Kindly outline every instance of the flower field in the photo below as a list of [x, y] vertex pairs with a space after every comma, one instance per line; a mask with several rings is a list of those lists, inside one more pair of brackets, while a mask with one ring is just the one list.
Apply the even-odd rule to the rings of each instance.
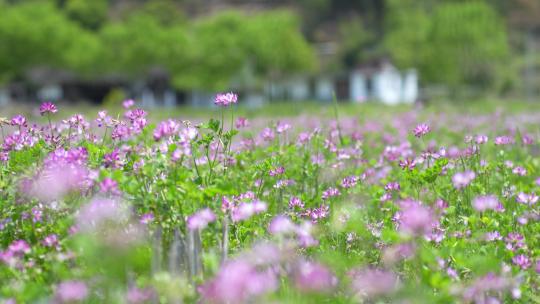
[[62, 117], [62, 108], [46, 101], [32, 117], [19, 114], [1, 120], [2, 142], [0, 157], [0, 301], [7, 303], [516, 303], [540, 303], [540, 165], [538, 139], [540, 111], [465, 113], [459, 111], [431, 113], [413, 109], [389, 115], [365, 115], [340, 111], [336, 103], [330, 115], [302, 115], [276, 118], [240, 117], [235, 93], [217, 94], [212, 118], [201, 122], [171, 119], [154, 120], [131, 100], [124, 101], [122, 112]]

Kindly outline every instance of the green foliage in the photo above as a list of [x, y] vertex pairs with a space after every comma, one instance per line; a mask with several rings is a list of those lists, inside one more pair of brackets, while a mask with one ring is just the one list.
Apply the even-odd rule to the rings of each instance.
[[48, 66], [54, 68], [72, 67], [76, 70], [85, 68], [94, 63], [95, 58], [93, 56], [99, 47], [91, 35], [78, 27], [51, 4], [45, 3], [25, 3], [17, 5], [1, 7], [2, 13], [0, 20], [0, 80], [6, 80], [15, 76], [19, 76], [28, 69], [35, 66]]
[[65, 5], [65, 10], [68, 16], [79, 23], [84, 27], [95, 30], [101, 26], [105, 21], [107, 17], [108, 9], [108, 4], [109, 0], [93, 0], [89, 1], [85, 0], [68, 0]]
[[430, 5], [429, 1], [391, 1], [389, 3], [389, 14], [387, 26], [389, 31], [385, 39], [385, 45], [398, 66], [405, 68], [419, 67], [422, 80], [426, 82], [444, 84], [454, 88], [465, 85], [474, 85], [484, 89], [497, 87], [501, 82], [509, 52], [508, 40], [505, 26], [503, 21], [489, 5], [481, 1], [461, 2], [450, 2], [438, 5]]

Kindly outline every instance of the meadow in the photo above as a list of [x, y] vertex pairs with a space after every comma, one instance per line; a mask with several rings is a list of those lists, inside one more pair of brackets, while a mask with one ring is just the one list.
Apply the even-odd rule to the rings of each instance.
[[217, 94], [212, 109], [143, 110], [132, 99], [104, 110], [91, 107], [64, 107], [46, 101], [36, 108], [16, 107], [1, 112], [2, 145], [0, 152], [0, 301], [7, 303], [540, 303], [540, 213], [539, 204], [540, 177], [539, 140], [540, 106], [535, 104], [487, 101], [391, 107], [374, 104], [278, 104], [252, 110], [238, 105], [235, 93]]

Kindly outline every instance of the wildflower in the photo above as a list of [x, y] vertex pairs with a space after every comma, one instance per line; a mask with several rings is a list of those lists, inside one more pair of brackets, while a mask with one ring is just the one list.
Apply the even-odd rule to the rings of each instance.
[[524, 270], [530, 267], [531, 265], [531, 263], [529, 259], [526, 255], [520, 254], [521, 255], [517, 255], [512, 258], [512, 262], [519, 267]]
[[485, 135], [477, 135], [475, 139], [476, 144], [482, 144], [487, 143], [488, 139], [489, 138]]
[[278, 216], [274, 217], [269, 226], [268, 231], [272, 234], [276, 235], [281, 234], [287, 234], [295, 231], [295, 225], [288, 217], [281, 215]]
[[525, 145], [532, 145], [534, 142], [534, 140], [530, 135], [524, 134], [521, 139], [522, 139], [522, 144]]
[[247, 118], [242, 117], [238, 117], [235, 123], [236, 128], [240, 129], [241, 128], [245, 128], [249, 126], [249, 122]]
[[539, 198], [539, 196], [533, 193], [529, 194], [528, 194], [521, 192], [517, 195], [516, 200], [518, 202], [524, 204], [533, 205], [538, 202]]
[[233, 260], [227, 262], [222, 266], [217, 275], [213, 279], [208, 281], [198, 289], [200, 293], [206, 302], [215, 303], [244, 303], [259, 296], [267, 293], [276, 290], [278, 286], [278, 282], [274, 273], [269, 270], [260, 270], [246, 261], [238, 260]]
[[291, 128], [291, 125], [287, 123], [279, 121], [276, 126], [276, 132], [279, 134], [281, 134], [285, 132]]
[[359, 179], [357, 176], [351, 176], [343, 178], [342, 183], [341, 181], [341, 186], [344, 188], [351, 188], [357, 185], [357, 183]]
[[525, 176], [527, 174], [527, 170], [524, 168], [520, 166], [517, 166], [511, 171], [515, 174], [519, 176]]
[[331, 187], [324, 191], [323, 190], [322, 199], [325, 200], [326, 200], [332, 197], [339, 196], [340, 194], [340, 193], [339, 189], [332, 187]]
[[304, 208], [304, 204], [301, 200], [300, 198], [294, 196], [290, 198], [289, 203], [289, 208], [292, 209], [296, 208], [296, 207], [300, 208]]
[[16, 240], [9, 245], [8, 250], [14, 254], [17, 255], [23, 255], [28, 253], [32, 250], [31, 249], [29, 245], [26, 241], [22, 240]]
[[390, 182], [386, 185], [385, 186], [385, 191], [389, 191], [387, 192], [394, 191], [399, 191], [400, 189], [400, 184], [397, 182]]
[[27, 122], [26, 118], [22, 115], [18, 114], [14, 116], [11, 119], [10, 123], [12, 126], [25, 127], [27, 126]]
[[236, 104], [237, 102], [238, 96], [235, 94], [231, 92], [227, 93], [220, 93], [216, 95], [214, 102], [215, 105], [226, 107], [230, 105], [231, 104]]
[[114, 149], [111, 153], [105, 154], [103, 157], [103, 162], [105, 167], [110, 168], [119, 168], [123, 165], [118, 149]]
[[495, 145], [508, 145], [513, 143], [513, 139], [511, 137], [507, 136], [499, 136], [495, 138]]
[[200, 229], [204, 229], [209, 223], [215, 221], [216, 217], [212, 210], [208, 208], [206, 208], [196, 212], [196, 213], [187, 218], [187, 225], [190, 230]]
[[270, 170], [269, 173], [270, 176], [274, 176], [281, 175], [285, 172], [285, 168], [281, 166]]
[[468, 185], [475, 179], [476, 175], [473, 171], [466, 171], [464, 172], [459, 172], [455, 174], [452, 178], [452, 180], [453, 184], [456, 189], [461, 189], [467, 186]]
[[274, 131], [270, 128], [265, 128], [260, 134], [260, 136], [264, 141], [269, 142], [273, 140], [274, 140], [275, 136]]
[[88, 289], [85, 283], [80, 281], [64, 281], [58, 285], [57, 290], [56, 288], [55, 298], [58, 302], [63, 303], [71, 303], [75, 302], [82, 301], [88, 296]]
[[407, 158], [403, 160], [401, 160], [399, 161], [399, 165], [402, 169], [406, 169], [411, 170], [415, 168], [416, 166], [416, 160], [411, 158]]
[[126, 298], [127, 303], [132, 304], [140, 304], [147, 303], [151, 302], [157, 298], [157, 295], [155, 291], [151, 288], [147, 288], [141, 289], [136, 287], [132, 287], [127, 291]]
[[50, 234], [44, 238], [42, 242], [43, 246], [48, 247], [55, 247], [57, 246], [59, 242], [58, 237], [56, 234]]
[[318, 263], [304, 260], [298, 262], [293, 273], [293, 278], [296, 288], [305, 292], [327, 292], [332, 290], [337, 284], [337, 279], [331, 271], [326, 267]]
[[474, 199], [472, 205], [473, 203], [473, 208], [478, 211], [481, 212], [488, 210], [493, 210], [497, 209], [499, 205], [499, 201], [497, 197], [493, 195], [486, 195], [484, 196], [479, 196]]
[[423, 123], [416, 126], [413, 131], [414, 135], [419, 138], [425, 135], [430, 132], [430, 128], [427, 124]]
[[40, 105], [39, 111], [42, 116], [49, 113], [53, 114], [57, 112], [58, 111], [56, 105], [51, 102], [45, 102]]
[[391, 294], [398, 290], [400, 284], [397, 276], [393, 272], [377, 269], [369, 269], [354, 270], [348, 274], [351, 278], [351, 288], [359, 298], [371, 298]]
[[493, 241], [502, 240], [502, 237], [498, 231], [493, 231], [495, 232], [488, 232], [484, 235], [484, 239], [487, 241]]
[[266, 203], [259, 201], [255, 201], [251, 203], [243, 203], [241, 204], [233, 210], [231, 217], [234, 222], [242, 221], [248, 219], [254, 215], [266, 211], [267, 207]]
[[150, 212], [148, 213], [146, 213], [141, 216], [139, 222], [142, 224], [146, 225], [150, 223], [154, 220], [154, 214]]
[[108, 177], [106, 177], [99, 185], [100, 191], [103, 193], [107, 193], [115, 195], [121, 194], [120, 193], [118, 186], [118, 183], [114, 180]]
[[433, 213], [429, 207], [423, 206], [420, 202], [416, 202], [412, 201], [408, 202], [404, 201], [405, 202], [401, 202], [402, 209], [399, 220], [400, 228], [403, 232], [407, 233], [416, 234], [422, 234], [430, 232], [435, 221]]
[[134, 100], [130, 99], [129, 99], [122, 101], [122, 105], [124, 109], [128, 109], [132, 107], [135, 103]]

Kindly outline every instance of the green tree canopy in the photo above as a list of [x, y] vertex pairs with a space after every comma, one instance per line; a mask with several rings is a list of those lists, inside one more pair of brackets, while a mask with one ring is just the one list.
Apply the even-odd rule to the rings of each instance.
[[82, 70], [93, 63], [99, 44], [90, 33], [83, 30], [66, 17], [52, 4], [43, 2], [35, 3], [30, 2], [17, 5], [3, 5], [0, 21], [0, 78], [5, 80], [20, 75], [29, 68], [36, 66], [45, 66], [56, 68]]

